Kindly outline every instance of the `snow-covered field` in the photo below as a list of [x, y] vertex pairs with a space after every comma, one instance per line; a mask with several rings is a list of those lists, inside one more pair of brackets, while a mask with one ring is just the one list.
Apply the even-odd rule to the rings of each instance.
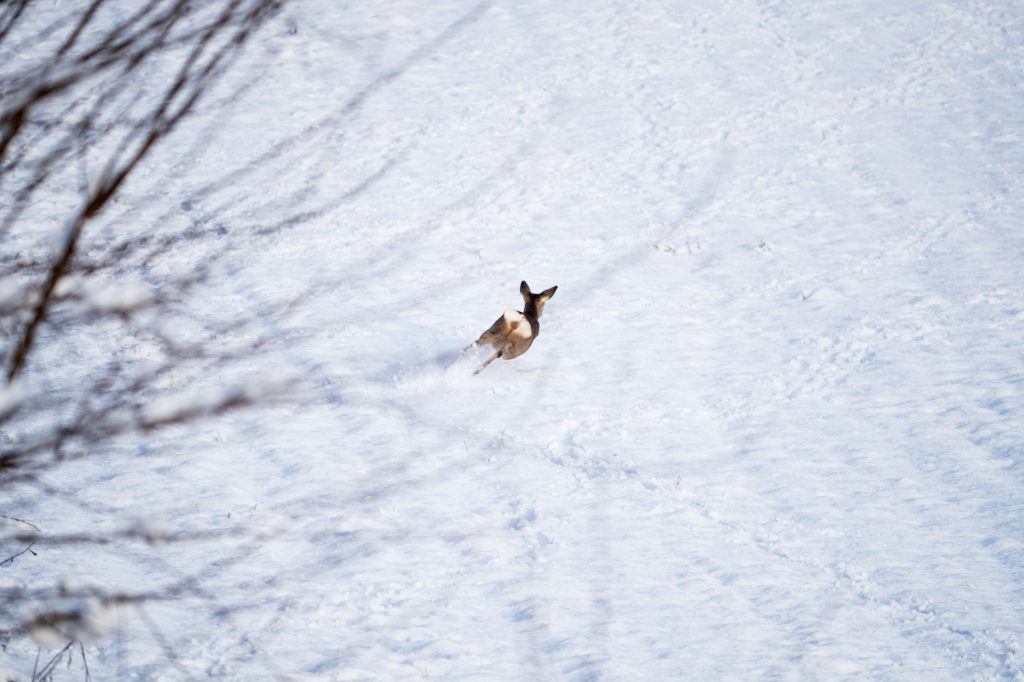
[[[195, 301], [197, 319], [215, 320], [224, 309], [258, 310], [313, 290], [302, 302], [264, 320], [271, 346], [232, 376], [211, 376], [207, 393], [242, 376], [301, 381], [291, 400], [136, 437], [118, 450], [54, 469], [53, 484], [78, 490], [95, 515], [60, 500], [34, 508], [32, 522], [56, 534], [133, 520], [173, 531], [238, 530], [238, 536], [105, 554], [57, 546], [0, 569], [7, 585], [66, 580], [112, 587], [173, 580], [202, 568], [202, 594], [124, 612], [111, 632], [85, 646], [92, 679], [550, 680], [1024, 680], [1024, 14], [1014, 0], [802, 1], [769, 0], [440, 2], [295, 0], [254, 42], [216, 98], [140, 168], [97, 238], [216, 214], [229, 240], [242, 240]], [[557, 284], [530, 352], [471, 374], [488, 351], [461, 352], [507, 307], [519, 307], [520, 279], [537, 291]], [[111, 352], [147, 358], [148, 343], [111, 334], [52, 360], [56, 372]], [[9, 641], [0, 666], [28, 680], [38, 652], [35, 641]], [[161, 278], [189, 265], [187, 249], [125, 281], [159, 290]], [[209, 205], [183, 200], [238, 167], [248, 168]], [[261, 225], [285, 220], [296, 205], [313, 213], [292, 228], [246, 239]], [[237, 98], [221, 99], [255, 73], [260, 83]], [[74, 664], [54, 678], [81, 679]], [[198, 340], [210, 329], [175, 329]], [[213, 130], [212, 144], [189, 145]]]

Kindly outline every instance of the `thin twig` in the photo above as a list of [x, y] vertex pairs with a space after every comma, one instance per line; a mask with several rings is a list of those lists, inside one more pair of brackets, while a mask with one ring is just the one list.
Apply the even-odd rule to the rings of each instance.
[[[38, 680], [42, 681], [48, 679], [64, 654], [76, 643], [76, 639], [70, 639], [67, 644], [48, 661], [38, 673], [33, 672], [33, 681]], [[38, 653], [37, 660], [38, 662]]]
[[41, 532], [41, 529], [33, 523], [17, 518], [2, 514], [0, 514], [0, 518], [4, 518], [13, 521], [24, 524], [32, 528], [37, 531]]
[[91, 676], [87, 661], [84, 645], [80, 640], [79, 642], [80, 652], [82, 659], [83, 665], [85, 672], [85, 678], [86, 682], [88, 682], [91, 680]]
[[23, 550], [15, 554], [0, 562], [0, 567], [10, 563], [11, 565], [18, 558], [23, 555], [27, 553], [32, 553], [33, 556], [39, 556], [32, 549], [36, 542], [32, 542]]

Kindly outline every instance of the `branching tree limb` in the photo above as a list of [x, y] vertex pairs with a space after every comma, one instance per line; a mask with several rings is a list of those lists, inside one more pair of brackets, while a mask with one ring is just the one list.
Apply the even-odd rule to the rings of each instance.
[[[142, 4], [97, 0], [51, 22], [45, 4], [24, 0], [0, 6], [0, 142], [0, 346], [4, 385], [0, 387], [0, 511], [19, 511], [18, 515], [0, 514], [0, 566], [10, 570], [44, 550], [46, 555], [71, 547], [124, 552], [140, 541], [150, 547], [224, 540], [242, 535], [238, 527], [168, 532], [144, 525], [112, 526], [96, 532], [45, 531], [31, 519], [33, 490], [52, 500], [48, 474], [63, 463], [91, 456], [132, 434], [140, 436], [262, 403], [288, 388], [282, 381], [243, 382], [207, 389], [199, 379], [260, 354], [265, 338], [232, 338], [232, 332], [252, 328], [259, 320], [247, 310], [217, 321], [224, 336], [218, 343], [167, 334], [154, 320], [189, 316], [188, 297], [210, 277], [210, 265], [226, 247], [212, 242], [218, 232], [159, 233], [137, 224], [122, 233], [114, 250], [95, 234], [110, 227], [101, 216], [158, 148], [174, 135], [232, 67], [253, 35], [281, 10], [279, 0], [224, 0], [202, 4], [183, 0], [150, 0]], [[193, 597], [210, 599], [203, 582], [241, 558], [218, 556], [214, 562], [149, 590], [132, 591], [97, 585], [73, 587], [54, 579], [4, 585], [0, 638], [5, 644], [29, 634], [64, 646], [37, 666], [32, 679], [47, 679], [78, 643], [85, 677], [89, 677], [82, 640], [96, 633], [97, 613], [120, 606]], [[74, 349], [75, 340], [98, 334], [151, 340], [156, 362], [138, 363], [116, 358], [63, 375], [51, 365], [53, 356]], [[194, 265], [163, 282], [139, 283], [134, 290], [110, 284], [103, 270], [126, 260], [155, 262], [186, 248]], [[176, 371], [185, 377], [177, 390], [161, 389], [161, 378]], [[51, 214], [42, 217], [32, 206], [51, 201]], [[62, 210], [62, 228], [44, 227]], [[35, 59], [20, 54], [29, 45]]]
[[[254, 605], [225, 597], [218, 578], [249, 561], [275, 530], [248, 528], [230, 518], [166, 530], [159, 525], [115, 518], [116, 504], [79, 488], [63, 471], [97, 459], [112, 468], [151, 455], [164, 435], [202, 427], [230, 412], [295, 398], [293, 380], [250, 369], [297, 339], [267, 325], [339, 285], [322, 281], [276, 300], [210, 312], [198, 303], [224, 275], [222, 264], [261, 243], [333, 214], [369, 190], [405, 160], [419, 133], [410, 135], [363, 174], [327, 190], [303, 181], [272, 194], [269, 216], [258, 212], [247, 198], [268, 188], [251, 187], [270, 164], [285, 166], [318, 145], [321, 137], [355, 118], [371, 98], [392, 85], [484, 13], [491, 3], [485, 0], [364, 84], [356, 83], [333, 111], [265, 149], [251, 149], [250, 162], [202, 176], [192, 188], [166, 202], [158, 193], [132, 195], [167, 148], [193, 150], [210, 141], [194, 132], [176, 147], [197, 113], [256, 88], [252, 73], [225, 84], [252, 39], [283, 9], [283, 0], [92, 0], [63, 13], [38, 0], [0, 2], [0, 246], [0, 565], [12, 579], [0, 589], [0, 645], [25, 646], [29, 635], [47, 643], [32, 677], [45, 680], [77, 647], [86, 680], [85, 646], [125, 607], [135, 607], [167, 665], [188, 675], [155, 614], [172, 603], [203, 604], [221, 624]], [[146, 585], [77, 584], [62, 573], [55, 556], [129, 561], [148, 568]], [[200, 546], [209, 560], [181, 567], [161, 549]], [[275, 575], [238, 588], [238, 593], [270, 588], [283, 578]], [[54, 522], [54, 507], [72, 510], [81, 523]]]

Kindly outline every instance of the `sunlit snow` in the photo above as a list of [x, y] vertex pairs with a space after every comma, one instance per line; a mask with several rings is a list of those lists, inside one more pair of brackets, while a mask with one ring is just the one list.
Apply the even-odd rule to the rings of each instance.
[[[797, 1], [340, 2], [297, 0], [257, 36], [218, 92], [134, 174], [99, 236], [182, 229], [212, 218], [240, 247], [212, 261], [193, 317], [154, 321], [177, 343], [232, 344], [234, 331], [215, 325], [224, 311], [273, 309], [250, 334], [267, 340], [237, 376], [211, 376], [203, 393], [171, 394], [144, 413], [155, 424], [196, 409], [217, 417], [132, 435], [129, 457], [92, 456], [52, 472], [53, 481], [108, 512], [111, 528], [138, 518], [168, 534], [225, 530], [223, 537], [160, 544], [156, 560], [65, 558], [60, 546], [2, 567], [0, 580], [27, 584], [62, 576], [87, 585], [144, 587], [215, 561], [198, 597], [149, 604], [131, 613], [92, 603], [85, 650], [92, 679], [553, 680], [1024, 680], [1024, 14], [1009, 0], [879, 2]], [[529, 352], [472, 374], [491, 351], [465, 348], [507, 308], [520, 306], [520, 280], [557, 287]], [[84, 294], [95, 307], [118, 310], [142, 306], [191, 261], [181, 249], [126, 280]], [[52, 367], [70, 369], [117, 354], [143, 363], [160, 351], [145, 338], [122, 339], [114, 333], [52, 351]], [[54, 534], [81, 531], [73, 505], [56, 500], [30, 520]], [[9, 643], [0, 666], [30, 680], [36, 642]], [[296, 203], [312, 217], [284, 231], [259, 231], [290, 216]], [[253, 384], [287, 387], [262, 408]], [[220, 404], [238, 394], [256, 407], [218, 414]], [[232, 98], [240, 84], [258, 75], [258, 85]]]

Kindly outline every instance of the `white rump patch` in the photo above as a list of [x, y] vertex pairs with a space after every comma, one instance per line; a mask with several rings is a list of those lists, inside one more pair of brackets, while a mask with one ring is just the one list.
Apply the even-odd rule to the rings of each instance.
[[504, 313], [504, 318], [506, 322], [510, 325], [517, 322], [525, 322], [525, 315], [520, 312], [513, 309], [507, 309]]
[[518, 323], [518, 326], [508, 334], [509, 338], [516, 337], [523, 339], [529, 339], [532, 335], [532, 330], [530, 325], [524, 314], [518, 311], [511, 309], [505, 310], [504, 317], [506, 323], [510, 325]]

